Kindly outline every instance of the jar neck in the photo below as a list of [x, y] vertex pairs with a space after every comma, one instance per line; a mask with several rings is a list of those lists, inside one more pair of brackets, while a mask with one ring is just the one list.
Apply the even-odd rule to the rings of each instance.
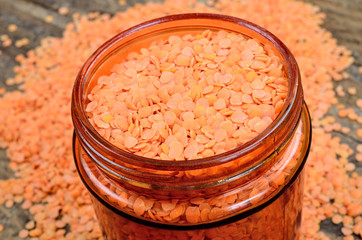
[[[121, 155], [118, 159], [109, 157], [104, 151], [100, 145], [83, 137], [76, 131], [77, 136], [79, 143], [87, 156], [97, 168], [103, 178], [107, 178], [118, 185], [127, 185], [127, 188], [133, 188], [136, 192], [151, 191], [151, 195], [156, 194], [160, 195], [174, 193], [170, 195], [186, 195], [192, 190], [193, 195], [211, 188], [217, 191], [221, 188], [227, 187], [228, 189], [248, 183], [255, 182], [277, 165], [283, 165], [283, 161], [289, 160], [282, 157], [290, 145], [293, 145], [292, 141], [298, 126], [298, 125], [288, 128], [289, 131], [283, 132], [284, 138], [274, 138], [277, 133], [273, 133], [270, 139], [257, 149], [254, 148], [248, 155], [238, 156], [224, 154], [220, 159], [219, 164], [206, 165], [202, 168], [190, 168], [186, 167], [182, 169], [153, 168], [130, 164], [122, 161]], [[277, 139], [283, 141], [276, 142]], [[213, 191], [208, 193], [213, 195]]]
[[[303, 95], [300, 80], [299, 70], [294, 58], [285, 45], [273, 35], [264, 29], [241, 19], [213, 14], [181, 14], [170, 17], [160, 18], [132, 28], [117, 35], [97, 50], [85, 64], [78, 75], [73, 92], [72, 107], [72, 116], [76, 134], [80, 144], [85, 152], [103, 174], [118, 183], [122, 184], [126, 183], [139, 189], [144, 189], [176, 191], [184, 191], [209, 188], [222, 187], [227, 184], [238, 183], [259, 177], [277, 161], [276, 155], [287, 147], [300, 119], [303, 103]], [[181, 27], [200, 28], [210, 25], [214, 28], [246, 34], [252, 38], [257, 38], [263, 44], [267, 44], [273, 47], [275, 51], [282, 61], [289, 82], [289, 86], [287, 99], [281, 112], [271, 125], [256, 137], [248, 142], [230, 151], [207, 158], [183, 161], [168, 161], [152, 159], [138, 156], [115, 147], [100, 136], [88, 121], [85, 111], [86, 97], [94, 78], [100, 74], [104, 74], [102, 67], [107, 61], [111, 63], [110, 56], [125, 46], [141, 36], [156, 34], [162, 34], [163, 30], [177, 29]]]

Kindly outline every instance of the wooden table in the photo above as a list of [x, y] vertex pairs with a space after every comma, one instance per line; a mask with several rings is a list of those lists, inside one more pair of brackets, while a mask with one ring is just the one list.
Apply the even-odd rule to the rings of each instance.
[[[0, 45], [0, 49], [3, 53], [0, 57], [0, 88], [4, 87], [9, 90], [15, 89], [17, 86], [7, 86], [5, 83], [6, 79], [14, 75], [12, 69], [16, 65], [15, 56], [19, 54], [23, 54], [39, 45], [41, 39], [47, 36], [52, 36], [61, 37], [63, 31], [67, 23], [71, 21], [71, 14], [76, 12], [81, 13], [86, 13], [90, 11], [97, 11], [103, 13], [112, 13], [126, 9], [127, 6], [132, 6], [136, 3], [143, 3], [147, 0], [127, 0], [127, 5], [123, 6], [119, 5], [117, 0], [81, 0], [77, 1], [69, 0], [48, 0], [44, 1], [40, 0], [0, 0], [0, 35], [5, 34], [9, 35], [11, 39], [16, 40], [26, 38], [30, 40], [29, 44], [18, 49], [13, 43], [10, 47], [5, 48]], [[358, 71], [358, 67], [362, 66], [362, 0], [303, 0], [318, 5], [327, 16], [326, 20], [323, 26], [327, 29], [332, 32], [338, 43], [345, 46], [352, 51], [355, 60], [354, 64], [346, 71], [351, 75], [348, 79], [337, 83], [342, 85], [346, 89], [352, 86], [356, 87], [360, 97], [362, 90], [362, 76]], [[9, 240], [18, 239], [17, 233], [31, 217], [29, 213], [22, 210], [19, 204], [10, 209], [0, 206], [0, 223], [6, 226], [5, 230], [0, 234], [0, 239]], [[348, 125], [352, 130], [349, 134], [335, 133], [344, 142], [355, 148], [358, 143], [362, 143], [362, 140], [357, 137], [354, 130], [361, 127], [356, 123], [345, 119], [341, 119], [336, 116], [336, 109], [332, 107], [328, 114], [334, 116], [344, 125]], [[343, 239], [340, 230], [340, 226], [335, 226], [328, 220], [321, 223], [321, 229], [332, 239]], [[13, 173], [7, 168], [8, 160], [4, 150], [0, 150], [0, 179], [5, 179], [13, 177]], [[356, 95], [345, 98], [338, 100], [347, 106], [355, 107]], [[65, 16], [58, 14], [58, 9], [64, 6], [70, 10], [70, 13]], [[18, 30], [14, 32], [8, 32], [8, 24], [17, 24]], [[47, 23], [44, 19], [48, 16], [52, 16], [54, 21]], [[356, 171], [361, 175], [362, 171], [362, 165], [357, 165]]]

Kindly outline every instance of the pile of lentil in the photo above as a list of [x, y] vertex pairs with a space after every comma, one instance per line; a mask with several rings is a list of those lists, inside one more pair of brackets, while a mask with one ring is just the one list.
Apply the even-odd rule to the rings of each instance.
[[[75, 77], [81, 66], [93, 51], [106, 40], [119, 32], [144, 21], [169, 14], [188, 12], [210, 12], [226, 14], [246, 19], [266, 28], [281, 39], [289, 48], [297, 59], [301, 71], [305, 97], [313, 119], [313, 143], [306, 167], [305, 192], [303, 214], [303, 231], [304, 239], [329, 239], [323, 232], [319, 231], [319, 223], [329, 217], [335, 225], [342, 224], [341, 231], [347, 240], [362, 236], [362, 177], [355, 173], [350, 173], [355, 166], [347, 161], [354, 151], [347, 144], [341, 143], [339, 138], [331, 136], [331, 131], [349, 131], [334, 123], [334, 118], [323, 117], [331, 105], [337, 103], [332, 80], [340, 80], [345, 76], [343, 72], [353, 61], [349, 52], [344, 47], [338, 46], [330, 33], [320, 27], [324, 17], [315, 6], [290, 0], [256, 1], [221, 0], [216, 3], [207, 5], [190, 0], [178, 1], [169, 0], [162, 3], [150, 3], [132, 7], [111, 17], [107, 15], [91, 14], [87, 16], [74, 15], [74, 22], [67, 25], [62, 38], [45, 38], [39, 47], [28, 52], [27, 56], [18, 56], [19, 66], [14, 69], [16, 75], [7, 83], [21, 83], [18, 91], [4, 93], [0, 101], [0, 143], [7, 151], [10, 162], [9, 166], [15, 173], [16, 178], [0, 181], [0, 203], [10, 208], [17, 202], [22, 204], [22, 208], [30, 211], [34, 219], [25, 225], [23, 230], [18, 233], [21, 238], [44, 239], [59, 238], [72, 239], [87, 239], [102, 238], [87, 191], [80, 182], [73, 161], [71, 143], [73, 128], [70, 115], [70, 96]], [[341, 116], [361, 120], [357, 114], [339, 106]], [[361, 144], [355, 157], [357, 161], [361, 161]]]
[[199, 34], [170, 35], [166, 40], [157, 40], [149, 46], [128, 54], [127, 58], [112, 67], [111, 74], [98, 77], [97, 83], [88, 95], [89, 102], [86, 109], [90, 122], [102, 137], [120, 148], [145, 157], [166, 160], [180, 160], [207, 157], [230, 150], [247, 142], [257, 136], [272, 122], [282, 109], [287, 93], [288, 81], [282, 69], [283, 65], [270, 46], [263, 46], [254, 39], [248, 39], [241, 35], [224, 31], [214, 32], [207, 30]]

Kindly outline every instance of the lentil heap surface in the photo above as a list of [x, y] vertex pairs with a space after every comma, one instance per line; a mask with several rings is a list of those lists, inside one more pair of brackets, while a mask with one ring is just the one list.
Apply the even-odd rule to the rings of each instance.
[[[88, 194], [80, 182], [73, 162], [71, 145], [72, 129], [70, 114], [70, 99], [72, 86], [77, 72], [90, 54], [102, 43], [117, 33], [143, 21], [169, 14], [188, 12], [209, 12], [222, 13], [246, 19], [266, 28], [280, 38], [291, 50], [298, 62], [301, 71], [305, 97], [313, 119], [313, 142], [306, 168], [306, 176], [303, 218], [303, 234], [305, 239], [328, 239], [319, 229], [319, 222], [330, 217], [335, 224], [343, 223], [342, 232], [348, 239], [362, 235], [361, 198], [362, 178], [355, 173], [348, 175], [346, 171], [352, 167], [348, 165], [348, 158], [353, 154], [353, 150], [341, 142], [339, 138], [331, 136], [330, 129], [339, 129], [330, 118], [322, 118], [330, 106], [336, 102], [331, 79], [341, 80], [343, 70], [351, 64], [352, 60], [348, 51], [343, 47], [338, 46], [330, 33], [320, 27], [323, 17], [316, 7], [300, 2], [289, 0], [241, 1], [221, 0], [212, 7], [191, 0], [177, 1], [168, 0], [163, 3], [150, 3], [133, 7], [112, 17], [105, 15], [75, 16], [74, 23], [68, 24], [62, 38], [48, 38], [43, 40], [41, 46], [24, 56], [18, 56], [19, 66], [14, 69], [16, 74], [8, 83], [22, 83], [21, 90], [7, 93], [0, 99], [0, 138], [1, 146], [7, 148], [7, 153], [11, 161], [9, 167], [15, 171], [16, 178], [0, 181], [0, 203], [10, 207], [17, 201], [34, 216], [34, 222], [29, 222], [18, 235], [23, 238], [29, 236], [43, 239], [60, 238], [64, 236], [68, 239], [92, 239], [101, 237]], [[357, 158], [361, 159], [361, 150]]]
[[214, 32], [207, 30], [199, 34], [170, 35], [166, 40], [157, 40], [150, 45], [128, 54], [127, 58], [114, 65], [111, 70], [111, 74], [99, 77], [96, 84], [88, 95], [89, 102], [86, 108], [89, 119], [100, 135], [118, 147], [146, 157], [167, 160], [180, 160], [206, 157], [225, 152], [245, 143], [261, 133], [275, 118], [282, 108], [287, 95], [288, 81], [282, 69], [283, 65], [269, 45], [264, 47], [254, 39], [248, 39], [241, 35], [224, 31]]

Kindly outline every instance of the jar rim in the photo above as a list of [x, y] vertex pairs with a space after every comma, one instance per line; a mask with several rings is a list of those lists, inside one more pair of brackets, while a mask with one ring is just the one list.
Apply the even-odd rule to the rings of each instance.
[[[72, 119], [76, 130], [77, 136], [83, 139], [86, 137], [92, 139], [96, 145], [102, 145], [102, 151], [106, 152], [109, 156], [119, 159], [121, 157], [122, 161], [135, 165], [140, 165], [158, 169], [169, 168], [191, 168], [195, 169], [220, 164], [237, 159], [246, 155], [253, 151], [253, 149], [260, 147], [265, 144], [268, 140], [272, 140], [276, 135], [272, 136], [274, 132], [284, 126], [286, 122], [295, 117], [295, 127], [301, 113], [303, 102], [303, 94], [299, 70], [298, 66], [294, 57], [285, 44], [269, 31], [253, 23], [243, 19], [226, 15], [210, 13], [186, 13], [184, 14], [171, 15], [147, 21], [130, 28], [116, 35], [107, 41], [92, 54], [84, 64], [79, 72], [74, 85], [72, 96]], [[281, 57], [286, 73], [289, 82], [286, 100], [282, 109], [276, 118], [265, 130], [249, 141], [235, 148], [225, 152], [208, 157], [199, 159], [175, 161], [154, 159], [136, 155], [132, 153], [117, 147], [99, 135], [88, 119], [85, 111], [83, 95], [85, 79], [89, 77], [90, 70], [94, 67], [94, 61], [100, 58], [112, 46], [126, 37], [130, 37], [139, 31], [164, 23], [192, 19], [210, 19], [229, 23], [242, 26], [257, 34], [271, 43], [277, 50]], [[84, 135], [80, 136], [79, 131]], [[116, 162], [112, 164], [118, 165]]]

